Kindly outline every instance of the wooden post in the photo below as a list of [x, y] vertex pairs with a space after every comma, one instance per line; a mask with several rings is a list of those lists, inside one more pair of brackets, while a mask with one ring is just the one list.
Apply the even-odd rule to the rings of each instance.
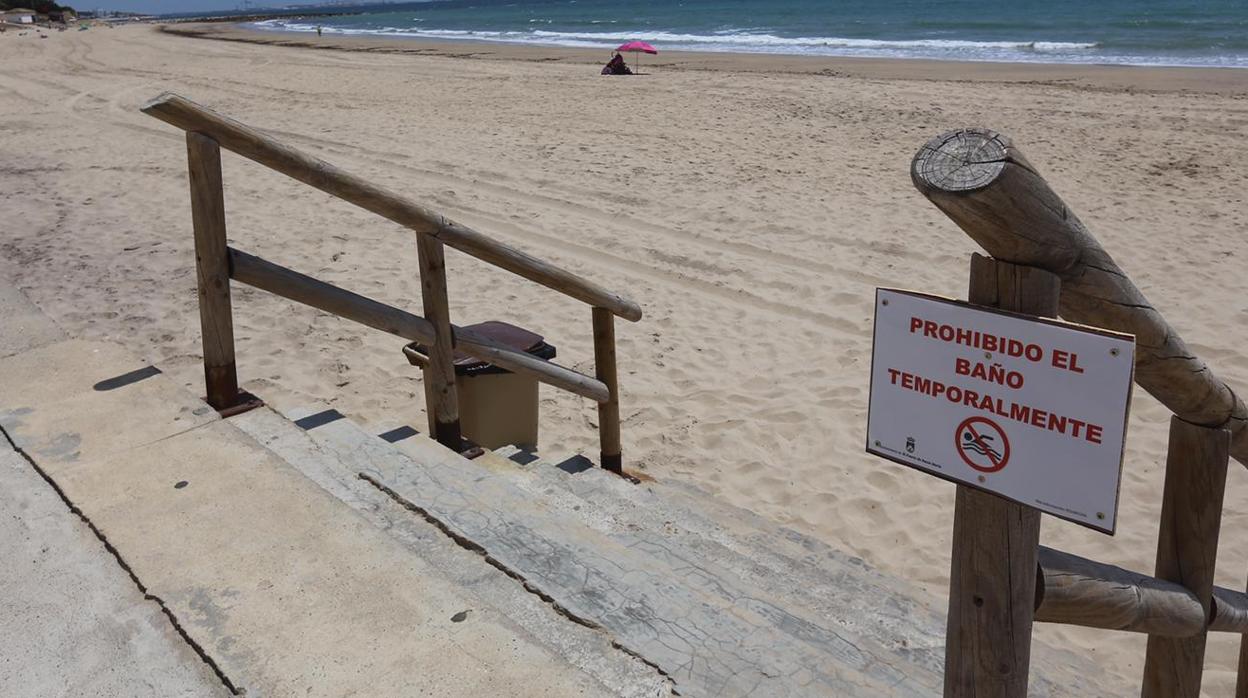
[[235, 359], [229, 282], [230, 278], [219, 145], [214, 140], [198, 133], [188, 132], [186, 136], [198, 290], [207, 402], [218, 411], [234, 406], [239, 400]]
[[454, 364], [454, 337], [450, 319], [443, 243], [428, 235], [418, 233], [417, 240], [424, 314], [427, 320], [434, 326], [436, 340], [428, 350], [429, 361], [424, 370], [426, 405], [430, 432], [440, 444], [457, 452], [461, 450], [462, 441]]
[[[1171, 422], [1155, 577], [1181, 584], [1194, 593], [1202, 605], [1207, 621], [1210, 615], [1215, 565], [1230, 444], [1230, 432], [1225, 429], [1211, 429], [1190, 424], [1175, 416]], [[1204, 629], [1195, 635], [1183, 638], [1149, 637], [1144, 672], [1142, 698], [1199, 698], [1207, 633]]]
[[601, 450], [601, 465], [604, 469], [617, 473], [622, 473], [622, 462], [619, 407], [619, 398], [614, 321], [614, 315], [609, 309], [594, 307], [592, 313], [596, 378], [608, 387], [609, 399], [598, 404], [598, 410]]
[[[949, 698], [1023, 698], [1027, 695], [1032, 625], [1034, 613], [1040, 521], [1039, 511], [966, 486], [957, 486], [947, 628], [944, 697]], [[969, 298], [972, 303], [1022, 313], [1046, 317], [1056, 316], [1060, 284], [1057, 276], [1039, 269], [1019, 266], [976, 255], [972, 257]]]

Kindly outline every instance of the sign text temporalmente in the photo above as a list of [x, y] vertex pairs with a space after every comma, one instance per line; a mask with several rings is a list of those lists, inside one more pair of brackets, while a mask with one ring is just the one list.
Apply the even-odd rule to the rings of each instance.
[[[953, 385], [890, 367], [888, 371], [892, 384], [939, 399], [973, 408], [1037, 428], [1100, 444], [1104, 430], [1102, 426], [1071, 416], [1062, 415], [979, 391]], [[915, 316], [910, 319], [909, 328], [911, 333], [942, 342], [958, 344], [1036, 363], [1045, 362], [1046, 352], [1042, 346], [1017, 339], [931, 321]], [[1026, 383], [1022, 372], [1007, 369], [998, 363], [973, 362], [964, 358], [957, 358], [954, 367], [956, 374], [995, 384], [1007, 389], [1019, 389]], [[1078, 374], [1084, 373], [1076, 353], [1053, 349], [1047, 355], [1049, 365]]]

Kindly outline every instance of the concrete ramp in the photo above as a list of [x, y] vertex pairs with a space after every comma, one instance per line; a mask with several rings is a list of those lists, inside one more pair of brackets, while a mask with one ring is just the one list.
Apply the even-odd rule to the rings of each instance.
[[8, 283], [0, 275], [0, 357], [4, 357], [66, 339], [66, 335], [56, 324], [27, 299], [22, 292]]
[[[253, 695], [642, 695], [635, 685], [610, 687], [563, 658], [478, 596], [461, 588], [403, 544], [177, 386], [114, 345], [69, 340], [0, 360], [0, 427], [99, 532], [152, 600], [179, 626], [228, 691]], [[634, 672], [624, 677], [657, 694], [667, 683], [643, 663], [617, 652]], [[467, 556], [478, 574], [504, 576], [476, 556]], [[65, 686], [63, 696], [91, 693], [82, 686]], [[442, 535], [441, 545], [458, 552], [460, 547]], [[11, 695], [39, 694], [20, 685]]]
[[231, 694], [179, 634], [157, 604], [149, 601], [83, 520], [79, 519], [23, 457], [0, 440], [0, 558], [0, 590], [0, 696], [127, 696], [135, 698], [225, 697]]

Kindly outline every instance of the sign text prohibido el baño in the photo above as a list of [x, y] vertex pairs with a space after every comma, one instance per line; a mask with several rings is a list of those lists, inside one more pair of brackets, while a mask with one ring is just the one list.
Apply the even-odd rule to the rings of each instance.
[[1131, 336], [1050, 320], [1019, 315], [911, 292], [877, 289], [866, 451], [946, 479], [991, 492], [1042, 511], [1110, 534], [1114, 532], [1126, 427], [1133, 379], [1134, 340]]

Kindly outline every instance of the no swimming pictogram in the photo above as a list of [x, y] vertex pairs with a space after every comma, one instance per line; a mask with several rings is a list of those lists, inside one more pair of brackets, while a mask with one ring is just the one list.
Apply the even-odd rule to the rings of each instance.
[[975, 416], [961, 422], [955, 432], [956, 450], [966, 464], [980, 472], [990, 473], [1002, 470], [1008, 462], [1010, 455], [1010, 446], [1008, 438], [1002, 428], [988, 418]]

